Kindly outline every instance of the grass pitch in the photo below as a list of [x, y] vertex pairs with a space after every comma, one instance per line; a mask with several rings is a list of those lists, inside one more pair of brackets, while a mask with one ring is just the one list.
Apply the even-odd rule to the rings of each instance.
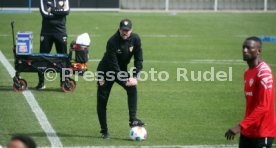
[[[144, 70], [148, 71], [153, 68], [158, 71], [167, 71], [170, 75], [169, 81], [163, 82], [145, 81], [138, 84], [138, 117], [147, 123], [148, 139], [142, 142], [134, 142], [129, 140], [128, 114], [126, 92], [119, 86], [114, 84], [108, 104], [108, 123], [112, 138], [106, 141], [99, 138], [99, 126], [96, 111], [96, 81], [88, 82], [79, 77], [76, 90], [72, 93], [62, 93], [59, 87], [59, 80], [51, 82], [46, 82], [47, 89], [43, 91], [36, 91], [32, 89], [38, 82], [37, 74], [31, 73], [21, 73], [22, 77], [27, 80], [28, 85], [62, 142], [64, 146], [134, 145], [138, 146], [147, 145], [187, 145], [210, 144], [238, 144], [238, 137], [233, 141], [226, 141], [224, 137], [224, 131], [242, 120], [245, 109], [245, 99], [243, 93], [243, 73], [247, 66], [242, 60], [241, 49], [243, 40], [249, 36], [276, 35], [276, 13], [181, 13], [174, 15], [167, 13], [120, 13], [88, 12], [71, 12], [67, 19], [67, 31], [69, 36], [68, 43], [76, 39], [76, 35], [87, 32], [91, 35], [92, 43], [90, 50], [90, 59], [99, 59], [103, 56], [108, 38], [115, 33], [121, 19], [129, 18], [133, 21], [134, 31], [141, 35], [144, 57]], [[5, 145], [12, 134], [19, 133], [26, 134], [33, 137], [37, 142], [39, 146], [50, 146], [49, 142], [23, 95], [12, 91], [12, 80], [2, 64], [0, 64], [0, 100], [1, 104], [0, 113], [0, 144]], [[11, 29], [10, 30], [10, 21], [15, 19], [15, 31], [32, 31], [34, 35], [34, 52], [38, 52], [41, 26], [41, 16], [37, 11], [30, 14], [0, 14], [0, 49], [13, 64]], [[196, 82], [182, 80], [177, 82], [177, 68], [185, 68], [189, 71], [209, 71], [212, 66], [217, 71], [228, 71], [228, 67], [232, 67], [232, 81], [221, 82], [217, 81], [211, 82], [206, 81]], [[276, 71], [276, 43], [264, 43], [262, 57], [265, 61], [271, 65], [273, 70]], [[98, 62], [89, 62], [89, 70], [95, 72]], [[51, 53], [55, 53], [54, 47]]]

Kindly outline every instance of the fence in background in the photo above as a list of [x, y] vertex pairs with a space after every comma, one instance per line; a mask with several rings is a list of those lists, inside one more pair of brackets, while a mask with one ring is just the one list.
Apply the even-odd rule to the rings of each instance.
[[[105, 9], [110, 11], [125, 10], [147, 10], [170, 11], [276, 11], [276, 0], [70, 0], [70, 7], [74, 9], [83, 10], [99, 10], [101, 11]], [[0, 12], [6, 10], [30, 10], [34, 8], [37, 9], [39, 6], [40, 0], [0, 0]]]
[[121, 0], [120, 3], [120, 8], [124, 10], [124, 9], [131, 10], [154, 10], [175, 11], [202, 11], [206, 10], [211, 11], [241, 11], [245, 10], [258, 11], [267, 11], [276, 10], [276, 0]]

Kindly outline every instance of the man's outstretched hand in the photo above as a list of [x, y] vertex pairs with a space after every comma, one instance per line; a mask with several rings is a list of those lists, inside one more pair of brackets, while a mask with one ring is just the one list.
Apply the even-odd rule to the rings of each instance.
[[129, 78], [126, 84], [126, 86], [136, 86], [138, 82], [136, 78], [131, 78], [133, 77]]
[[233, 140], [235, 136], [235, 135], [239, 133], [241, 129], [241, 127], [239, 124], [237, 125], [236, 126], [231, 128], [226, 131], [225, 136], [227, 140]]

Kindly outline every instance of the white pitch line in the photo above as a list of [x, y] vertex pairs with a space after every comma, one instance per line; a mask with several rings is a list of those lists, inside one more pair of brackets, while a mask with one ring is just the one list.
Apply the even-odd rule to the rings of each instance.
[[158, 34], [151, 34], [153, 35], [147, 34], [149, 35], [145, 34], [143, 35], [142, 33], [141, 37], [150, 38], [184, 38], [193, 37], [190, 35], [172, 35]]
[[[225, 65], [247, 65], [245, 64], [247, 63], [242, 60], [236, 59], [228, 60], [224, 60], [208, 59], [192, 59], [190, 60], [177, 61], [171, 60], [144, 60], [144, 63], [153, 63], [170, 64], [208, 64]], [[101, 60], [99, 59], [90, 59], [89, 62], [98, 62]], [[276, 64], [272, 64], [268, 63], [269, 65], [270, 66], [275, 67], [276, 65]], [[14, 61], [14, 59], [7, 59], [10, 61]]]
[[[80, 35], [81, 34], [69, 34], [68, 37], [76, 37]], [[100, 37], [103, 35], [95, 35], [93, 34], [88, 36], [92, 37], [90, 38]]]
[[[42, 109], [40, 107], [34, 96], [30, 90], [27, 90], [23, 92], [23, 94], [35, 115], [38, 120], [40, 125], [46, 134], [50, 142], [52, 147], [61, 147], [63, 146], [60, 140], [55, 131], [51, 125]], [[8, 61], [6, 57], [4, 55], [0, 49], [0, 60], [3, 65], [6, 69], [11, 77], [12, 79], [15, 75], [15, 70]]]
[[[139, 36], [142, 36], [140, 37], [149, 38], [184, 38], [193, 37], [190, 35], [176, 35], [170, 34], [172, 35], [167, 34], [169, 35], [163, 34], [143, 34]], [[101, 37], [104, 35], [89, 35], [93, 38], [97, 37]], [[67, 36], [72, 37], [76, 37], [79, 35], [75, 34], [70, 34]]]
[[[190, 60], [177, 61], [171, 60], [144, 60], [144, 63], [153, 63], [170, 64], [208, 64], [225, 65], [247, 65], [245, 64], [247, 63], [242, 60], [236, 59], [228, 60], [224, 60], [208, 59], [192, 59]], [[90, 59], [89, 62], [98, 62], [101, 60], [99, 59]], [[276, 64], [269, 64], [268, 62], [269, 66], [275, 67], [276, 65]], [[133, 60], [132, 61], [133, 63]]]
[[[193, 59], [189, 60], [178, 61], [172, 60], [144, 60], [144, 63], [157, 63], [174, 64], [210, 64], [227, 65], [245, 65], [245, 63], [241, 60], [223, 60], [207, 59]], [[101, 60], [99, 59], [89, 59], [89, 62], [98, 62]], [[14, 59], [7, 59], [10, 61], [14, 61]]]
[[[239, 146], [237, 145], [225, 145], [220, 144], [216, 145], [161, 145], [145, 146], [79, 146], [63, 147], [64, 148], [236, 148]], [[42, 148], [51, 148], [49, 147], [39, 147]]]
[[[188, 35], [184, 34], [140, 34], [140, 37], [147, 38], [184, 38], [199, 37], [199, 36]], [[240, 38], [245, 38], [251, 35], [245, 35], [239, 34], [237, 35], [229, 35], [229, 37]], [[101, 37], [105, 37], [105, 36], [100, 34], [94, 35], [96, 34], [90, 34], [90, 37], [94, 38]], [[12, 35], [9, 34], [0, 34], [0, 37], [8, 37]], [[80, 34], [69, 34], [68, 37], [76, 37]], [[260, 35], [258, 36], [262, 36], [264, 35]], [[95, 27], [98, 28], [100, 27]]]
[[194, 59], [190, 60], [177, 61], [171, 60], [168, 61], [164, 60], [146, 60], [143, 62], [148, 63], [164, 63], [169, 64], [167, 63], [174, 64], [210, 64], [227, 65], [243, 65], [245, 64], [241, 61], [235, 60], [215, 60], [203, 59], [199, 60], [197, 59]]
[[[207, 59], [192, 59], [190, 60], [177, 61], [173, 60], [144, 60], [144, 63], [157, 63], [174, 64], [210, 64], [227, 65], [246, 65], [244, 64], [246, 63], [241, 60], [223, 60]], [[90, 59], [89, 62], [98, 62], [101, 60], [99, 59]]]
[[[200, 36], [196, 36], [184, 34], [140, 34], [140, 37], [147, 38], [185, 38], [198, 37]], [[238, 38], [245, 38], [251, 36], [249, 35], [245, 35], [240, 34], [236, 35], [229, 35], [229, 37]], [[103, 35], [97, 35], [92, 34], [90, 35], [92, 38], [99, 37], [106, 37]], [[67, 36], [72, 37], [76, 37], [79, 35], [77, 34], [70, 34]], [[10, 35], [4, 34], [0, 34], [0, 38], [2, 35], [3, 37], [12, 36]], [[262, 35], [256, 35], [259, 36], [264, 36]], [[98, 28], [97, 26], [96, 28]]]

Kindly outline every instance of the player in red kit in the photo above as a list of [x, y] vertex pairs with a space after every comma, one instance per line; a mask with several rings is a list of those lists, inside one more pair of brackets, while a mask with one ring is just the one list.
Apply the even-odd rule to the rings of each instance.
[[243, 52], [243, 60], [246, 61], [249, 67], [244, 74], [244, 91], [246, 99], [246, 110], [244, 119], [240, 123], [234, 127], [226, 131], [225, 136], [228, 140], [232, 140], [236, 134], [241, 133], [240, 135], [239, 148], [271, 148], [272, 146], [273, 140], [276, 135], [276, 119], [275, 106], [274, 77], [271, 68], [263, 61], [259, 57], [261, 53], [262, 49], [262, 42], [259, 38], [255, 37], [250, 37], [244, 40], [242, 54]]

